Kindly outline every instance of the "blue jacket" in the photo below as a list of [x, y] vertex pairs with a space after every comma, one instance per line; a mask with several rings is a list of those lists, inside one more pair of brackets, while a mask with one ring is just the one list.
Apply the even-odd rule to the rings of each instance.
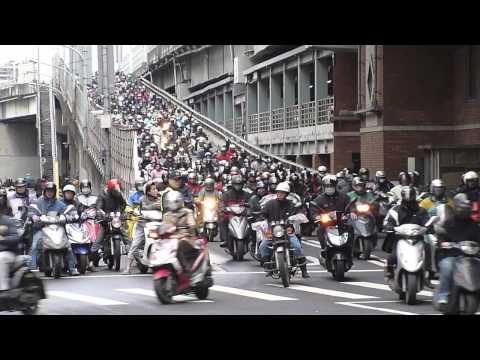
[[56, 211], [57, 213], [61, 213], [65, 210], [66, 206], [63, 202], [55, 198], [56, 199], [49, 200], [47, 199], [43, 196], [41, 196], [36, 203], [42, 215], [46, 215], [48, 212], [52, 211]]
[[127, 201], [127, 204], [131, 206], [135, 204], [139, 204], [140, 200], [141, 196], [142, 198], [143, 193], [139, 191], [135, 191], [137, 192], [132, 193], [129, 197]]

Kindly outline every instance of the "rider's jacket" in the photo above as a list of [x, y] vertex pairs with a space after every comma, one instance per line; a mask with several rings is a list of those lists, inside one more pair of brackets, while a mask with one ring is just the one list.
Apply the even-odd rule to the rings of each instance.
[[452, 207], [453, 203], [453, 202], [451, 198], [444, 198], [440, 200], [435, 200], [432, 195], [420, 201], [419, 206], [427, 210], [427, 212], [429, 216], [433, 216], [437, 215], [437, 207], [443, 204], [447, 204]]
[[286, 220], [288, 216], [294, 215], [296, 213], [296, 209], [291, 201], [287, 199], [280, 201], [277, 199], [272, 199], [266, 203], [262, 211], [262, 213], [268, 222], [275, 221]]
[[135, 205], [139, 203], [140, 199], [143, 195], [143, 192], [141, 191], [136, 191], [133, 193], [128, 197], [127, 204], [131, 206]]
[[359, 201], [371, 203], [375, 200], [375, 197], [371, 192], [367, 192], [363, 194], [358, 194], [354, 191], [352, 191], [347, 194], [350, 199], [350, 201]]
[[428, 222], [429, 216], [426, 210], [422, 207], [416, 206], [412, 209], [402, 204], [395, 206], [389, 210], [384, 220], [384, 227], [387, 231], [391, 231], [394, 227], [399, 226], [405, 224], [415, 224], [423, 226]]
[[34, 193], [32, 194], [27, 194], [26, 192], [25, 196], [20, 196], [15, 192], [11, 193], [13, 194], [9, 194], [8, 199], [8, 203], [10, 207], [12, 210], [13, 216], [18, 219], [20, 217], [21, 213], [19, 209], [21, 207], [27, 207], [31, 204], [35, 203], [36, 201], [36, 197]]
[[[332, 211], [341, 212], [345, 212], [347, 205], [351, 202], [348, 196], [341, 193], [337, 192], [331, 196], [324, 194], [326, 193], [320, 195], [313, 200], [313, 203], [319, 208], [321, 212], [328, 212]], [[311, 211], [315, 211], [314, 207]]]
[[4, 239], [0, 241], [0, 251], [5, 251], [16, 252], [20, 238], [19, 238], [15, 224], [11, 218], [5, 215], [0, 215], [0, 226], [6, 226], [8, 231], [3, 235]]
[[[220, 203], [220, 208], [223, 208], [228, 207], [232, 205], [238, 204], [243, 205], [247, 204], [250, 197], [250, 194], [242, 190], [240, 191], [235, 191], [234, 189], [230, 189], [223, 194], [220, 200], [221, 204]], [[229, 216], [225, 216], [226, 219]]]
[[115, 212], [123, 212], [127, 204], [122, 194], [116, 196], [111, 193], [105, 190], [99, 197], [98, 195], [97, 204], [97, 209], [102, 210], [106, 213]]

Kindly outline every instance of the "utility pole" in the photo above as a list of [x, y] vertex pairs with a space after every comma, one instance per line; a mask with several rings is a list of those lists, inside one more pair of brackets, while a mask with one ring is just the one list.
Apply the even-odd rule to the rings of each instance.
[[49, 90], [50, 117], [51, 133], [51, 148], [52, 154], [53, 176], [53, 180], [56, 184], [58, 189], [60, 189], [59, 178], [59, 168], [57, 156], [57, 137], [56, 130], [55, 107], [55, 103], [53, 93], [53, 78], [52, 78]]
[[37, 46], [37, 114], [36, 118], [38, 134], [38, 149], [40, 161], [40, 178], [44, 177], [43, 176], [43, 165], [42, 161], [43, 157], [42, 150], [41, 125], [40, 102], [40, 50], [40, 46]]

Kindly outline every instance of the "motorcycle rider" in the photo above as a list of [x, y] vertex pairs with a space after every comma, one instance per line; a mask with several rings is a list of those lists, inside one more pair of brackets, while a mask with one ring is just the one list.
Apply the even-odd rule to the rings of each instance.
[[[83, 179], [80, 183], [80, 193], [77, 197], [79, 213], [83, 216], [86, 216], [86, 214], [84, 215], [85, 210], [92, 208], [96, 208], [97, 196], [91, 194], [92, 190], [91, 182], [87, 179]], [[90, 261], [88, 268], [89, 271], [94, 272], [96, 271], [95, 267], [92, 261]]]
[[[145, 235], [144, 231], [147, 221], [140, 217], [137, 222], [134, 228], [133, 238], [131, 246], [128, 253], [127, 259], [127, 266], [123, 273], [124, 274], [131, 274], [132, 266], [134, 264], [135, 258], [134, 256], [138, 249], [143, 247], [145, 243]], [[139, 201], [140, 211], [145, 210], [155, 210], [162, 211], [162, 204], [160, 199], [158, 196], [158, 190], [155, 182], [150, 181], [145, 184], [143, 191], [145, 195], [141, 197]]]
[[[276, 199], [271, 200], [266, 203], [264, 209], [262, 210], [262, 214], [268, 222], [284, 220], [290, 216], [295, 214], [296, 211], [291, 201], [286, 198], [290, 192], [290, 186], [286, 181], [278, 185], [276, 189]], [[289, 237], [290, 244], [292, 248], [297, 253], [299, 266], [301, 270], [303, 278], [309, 278], [310, 276], [307, 271], [306, 260], [305, 255], [297, 236], [293, 232]], [[271, 240], [263, 240], [260, 244], [259, 249], [262, 260], [261, 261], [262, 264], [266, 262], [270, 261], [271, 251], [269, 247]]]
[[375, 198], [371, 191], [367, 191], [366, 184], [366, 182], [359, 177], [355, 177], [352, 182], [352, 186], [353, 190], [347, 194], [350, 199], [351, 202], [355, 201], [359, 200], [357, 201], [367, 202], [371, 204], [374, 202]]
[[263, 197], [268, 194], [267, 186], [264, 182], [260, 181], [256, 183], [256, 190], [255, 195], [251, 196], [248, 202], [249, 206], [249, 215], [253, 212], [260, 212], [261, 210], [260, 202]]
[[472, 201], [472, 202], [476, 201], [480, 201], [480, 195], [479, 178], [478, 174], [474, 171], [469, 171], [462, 176], [462, 180], [463, 184], [456, 189], [456, 194], [461, 193], [466, 193], [468, 200]]
[[0, 196], [0, 299], [4, 301], [15, 298], [14, 295], [7, 292], [10, 288], [10, 271], [16, 259], [16, 253], [20, 240], [17, 231], [17, 229], [13, 221], [7, 214], [9, 210], [6, 196]]
[[222, 196], [220, 202], [220, 210], [221, 218], [219, 222], [220, 237], [221, 241], [220, 247], [227, 247], [228, 228], [229, 216], [223, 212], [225, 208], [235, 204], [239, 204], [243, 206], [248, 203], [250, 196], [247, 192], [243, 190], [244, 181], [241, 175], [234, 175], [231, 180], [232, 188], [225, 192]]
[[401, 190], [401, 203], [395, 206], [389, 210], [385, 218], [383, 226], [388, 233], [383, 248], [386, 252], [392, 252], [387, 258], [385, 269], [385, 277], [387, 281], [393, 278], [394, 274], [394, 269], [397, 260], [396, 247], [396, 238], [393, 232], [395, 227], [405, 224], [415, 224], [423, 226], [428, 222], [429, 218], [427, 211], [423, 208], [419, 206], [416, 200], [417, 192], [413, 186], [404, 186]]
[[191, 192], [193, 196], [197, 196], [200, 191], [201, 191], [202, 187], [198, 182], [198, 177], [196, 173], [194, 172], [190, 172], [188, 175], [186, 186], [188, 187]]
[[342, 170], [336, 174], [337, 182], [337, 191], [346, 195], [348, 192], [352, 191], [352, 189], [350, 183], [348, 182], [347, 181], [345, 177], [345, 172]]
[[[326, 175], [322, 181], [324, 192], [315, 198], [311, 203], [317, 208], [320, 213], [333, 212], [333, 211], [338, 212], [345, 213], [347, 207], [350, 202], [349, 196], [338, 191], [337, 188], [338, 183], [337, 178], [333, 175]], [[318, 232], [318, 237], [321, 247], [321, 255], [324, 257], [326, 245], [323, 228], [320, 225]]]
[[177, 257], [183, 268], [185, 273], [189, 275], [191, 273], [192, 261], [195, 257], [196, 253], [195, 245], [196, 239], [196, 226], [192, 209], [184, 208], [184, 199], [182, 194], [177, 191], [170, 191], [165, 196], [164, 203], [166, 211], [163, 218], [163, 223], [174, 225], [177, 229], [173, 235], [179, 239], [179, 242], [177, 250]]
[[[98, 196], [96, 207], [100, 218], [113, 212], [118, 212], [123, 213], [127, 204], [121, 192], [121, 182], [117, 179], [110, 179], [107, 183], [107, 185], [102, 194]], [[108, 234], [109, 228], [107, 223], [104, 220], [97, 236], [97, 241], [92, 246], [91, 252], [92, 260], [96, 259], [98, 251], [104, 244], [104, 242]], [[127, 237], [125, 233], [123, 237]]]
[[295, 193], [301, 197], [302, 198], [303, 198], [307, 190], [305, 185], [300, 181], [300, 176], [296, 173], [294, 173], [290, 175], [290, 184], [291, 192]]
[[449, 206], [453, 205], [452, 199], [447, 196], [446, 192], [446, 188], [443, 180], [439, 179], [434, 179], [431, 183], [430, 188], [430, 192], [429, 196], [424, 199], [420, 202], [419, 206], [426, 209], [430, 217], [431, 216], [435, 216], [437, 211], [437, 207], [442, 204], [448, 204]]
[[370, 176], [369, 169], [365, 168], [361, 168], [360, 170], [359, 168], [359, 176], [362, 181], [365, 182], [365, 186], [368, 192], [369, 191], [375, 191], [376, 184], [372, 181], [370, 180]]
[[[66, 207], [65, 203], [57, 199], [57, 188], [55, 183], [51, 182], [47, 182], [42, 196], [38, 200], [36, 204], [42, 215], [47, 215], [48, 212], [55, 212], [58, 214], [62, 214]], [[37, 270], [37, 251], [38, 241], [42, 238], [42, 234], [40, 220], [40, 216], [32, 215], [34, 233], [33, 238], [31, 252], [31, 270]], [[69, 243], [67, 250], [67, 257], [69, 270], [69, 274], [73, 276], [78, 276], [79, 274], [75, 267], [75, 258]]]
[[[471, 219], [471, 202], [465, 193], [458, 193], [453, 199], [453, 206], [446, 205], [442, 205], [445, 210], [439, 222], [434, 225], [435, 232], [437, 236], [439, 245], [443, 242], [449, 242], [472, 241], [480, 243], [480, 233], [478, 229], [478, 225]], [[434, 297], [434, 305], [439, 309], [448, 303], [448, 298], [451, 292], [455, 262], [455, 257], [461, 253], [458, 249], [448, 249], [437, 247], [437, 254], [440, 284]]]
[[377, 192], [388, 193], [394, 186], [387, 178], [384, 171], [382, 170], [378, 170], [375, 174], [375, 191]]
[[15, 192], [10, 195], [8, 199], [9, 206], [11, 209], [15, 218], [19, 219], [23, 212], [19, 210], [22, 206], [24, 208], [35, 202], [35, 199], [28, 194], [27, 184], [23, 178], [17, 178], [14, 184]]

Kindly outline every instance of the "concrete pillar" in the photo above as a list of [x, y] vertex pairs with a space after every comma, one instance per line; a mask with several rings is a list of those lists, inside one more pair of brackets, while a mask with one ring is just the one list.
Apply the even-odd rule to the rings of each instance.
[[260, 79], [260, 77], [258, 83], [257, 81], [258, 87], [258, 111], [259, 113], [269, 111], [269, 80], [267, 79]]
[[328, 84], [327, 82], [328, 78], [328, 74], [329, 58], [323, 58], [321, 59], [316, 59], [317, 72], [316, 77], [316, 82], [317, 100], [322, 99], [328, 97]]
[[224, 101], [225, 115], [225, 119], [228, 120], [233, 119], [233, 108], [234, 110], [233, 101], [233, 96], [231, 91], [224, 94]]
[[201, 114], [205, 116], [209, 115], [208, 114], [207, 110], [208, 106], [208, 104], [207, 100], [202, 99], [201, 102]]
[[224, 125], [224, 97], [223, 99], [224, 94], [220, 94], [215, 96], [215, 122], [219, 124]]
[[213, 120], [215, 120], [215, 96], [210, 96], [208, 97], [207, 110], [207, 117]]
[[309, 67], [307, 66], [302, 66], [300, 62], [300, 58], [298, 58], [298, 80], [297, 84], [298, 88], [298, 100], [300, 105], [309, 102], [310, 96], [309, 97], [310, 92], [309, 83], [310, 78]]
[[257, 87], [257, 83], [253, 83], [255, 84], [247, 84], [247, 116], [250, 115], [258, 113], [258, 100]]
[[288, 107], [294, 105], [295, 101], [295, 71], [286, 71], [285, 69], [284, 76], [284, 99], [285, 107]]
[[271, 85], [270, 87], [271, 91], [270, 95], [271, 103], [271, 109], [274, 110], [282, 107], [283, 105], [281, 96], [282, 90], [282, 75], [271, 76]]

